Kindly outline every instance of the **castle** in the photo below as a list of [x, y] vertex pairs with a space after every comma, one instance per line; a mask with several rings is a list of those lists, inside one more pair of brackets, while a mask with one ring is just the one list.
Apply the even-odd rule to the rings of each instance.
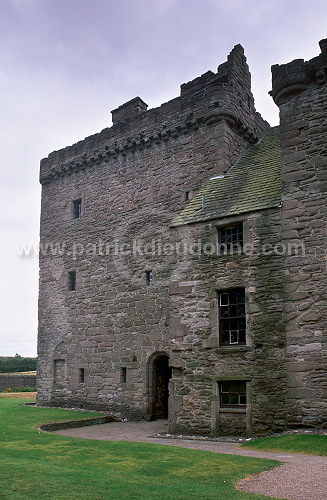
[[255, 110], [250, 75], [242, 47], [237, 44], [221, 66], [181, 86], [180, 96], [151, 110], [139, 96], [112, 111], [113, 126], [42, 159], [40, 173], [42, 188], [37, 404], [106, 410], [115, 415], [132, 419], [168, 418], [170, 433], [214, 435], [262, 435], [296, 427], [327, 428], [327, 312], [326, 259], [327, 221], [326, 204], [327, 182], [327, 39], [320, 42], [321, 54], [307, 62], [299, 59], [272, 69], [272, 97], [280, 110], [280, 127], [271, 128]]

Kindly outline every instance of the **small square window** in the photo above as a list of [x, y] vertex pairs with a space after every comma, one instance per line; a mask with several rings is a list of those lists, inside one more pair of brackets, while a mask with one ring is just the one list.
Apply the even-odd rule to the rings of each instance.
[[72, 205], [73, 203], [73, 219], [76, 219], [81, 218], [82, 214], [82, 200], [80, 197], [79, 199], [73, 200]]
[[218, 254], [223, 255], [238, 253], [241, 253], [243, 249], [243, 224], [239, 224], [237, 225], [218, 228]]
[[246, 407], [246, 381], [229, 381], [227, 382], [220, 382], [220, 403], [221, 407]]
[[150, 269], [148, 272], [147, 270], [145, 274], [146, 280], [146, 284], [149, 286], [153, 284], [153, 273]]
[[76, 271], [71, 271], [69, 272], [68, 273], [68, 290], [71, 291], [75, 291], [76, 289]]
[[245, 292], [244, 288], [237, 288], [218, 293], [219, 338], [220, 336], [220, 345], [224, 346], [233, 345], [246, 345], [246, 326], [245, 303]]

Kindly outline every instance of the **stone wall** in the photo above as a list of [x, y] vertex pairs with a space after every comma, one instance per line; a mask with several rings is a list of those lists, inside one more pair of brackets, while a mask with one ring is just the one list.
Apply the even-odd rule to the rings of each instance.
[[13, 389], [19, 389], [27, 387], [36, 388], [36, 375], [29, 375], [17, 373], [1, 374], [0, 372], [0, 392], [10, 388]]
[[[218, 227], [243, 222], [244, 239], [252, 248], [251, 254], [185, 256], [172, 264], [172, 275], [175, 285], [172, 291], [171, 334], [174, 339], [172, 349], [174, 355], [171, 364], [177, 359], [182, 361], [183, 370], [173, 370], [170, 400], [172, 411], [170, 417], [171, 426], [178, 432], [186, 432], [191, 425], [193, 433], [237, 434], [236, 429], [247, 428], [247, 434], [257, 434], [283, 430], [287, 426], [286, 393], [285, 338], [283, 316], [283, 274], [280, 255], [263, 255], [261, 251], [263, 245], [268, 242], [272, 245], [280, 241], [280, 208], [265, 212], [256, 212], [233, 217], [228, 217], [208, 223], [175, 228], [176, 238], [200, 240], [204, 243], [216, 241]], [[247, 326], [247, 346], [220, 347], [218, 342], [217, 305], [217, 292], [238, 287], [245, 287]], [[237, 417], [237, 427], [235, 410], [219, 409], [218, 383], [226, 380], [244, 380], [248, 382], [248, 413]]]
[[286, 254], [284, 259], [285, 277], [284, 306], [287, 347], [289, 426], [326, 427], [327, 415], [327, 384], [326, 380], [327, 362], [327, 282], [326, 278], [327, 218], [326, 198], [327, 186], [327, 156], [326, 147], [327, 125], [327, 78], [326, 74], [327, 56], [326, 39], [320, 42], [322, 54], [308, 62], [297, 60], [287, 65], [273, 67], [273, 87], [272, 94], [280, 109], [280, 119], [283, 178], [282, 234], [284, 245], [297, 239], [305, 249], [305, 255], [294, 256]]
[[[326, 252], [326, 52], [309, 62], [298, 61], [273, 69], [273, 96], [281, 111], [282, 187], [282, 206], [176, 227], [172, 226], [173, 219], [210, 177], [226, 172], [249, 146], [262, 137], [269, 127], [255, 110], [250, 85], [250, 76], [242, 48], [237, 45], [216, 73], [209, 72], [181, 86], [181, 96], [150, 111], [139, 96], [113, 111], [113, 126], [72, 146], [53, 153], [41, 162], [40, 178], [42, 187], [38, 369], [38, 404], [108, 410], [114, 415], [132, 418], [153, 418], [164, 392], [163, 380], [169, 378], [169, 431], [176, 433], [209, 434], [266, 434], [299, 425], [321, 426], [326, 419]], [[240, 287], [245, 289], [247, 333], [246, 345], [220, 347], [218, 341], [218, 292]], [[210, 255], [196, 250], [198, 243], [216, 242], [219, 226], [243, 223], [244, 237], [254, 251], [250, 254]], [[236, 410], [220, 406], [219, 385], [233, 379], [246, 384], [247, 405]], [[267, 255], [260, 250], [266, 244], [303, 245], [305, 255], [294, 255], [298, 249]], [[76, 272], [76, 289], [70, 290], [68, 272]], [[81, 202], [81, 215], [74, 219], [73, 200]], [[178, 245], [195, 250], [176, 254]]]
[[[175, 259], [161, 248], [175, 243], [169, 226], [173, 218], [185, 205], [187, 199], [213, 174], [226, 170], [247, 147], [267, 130], [268, 124], [255, 112], [250, 86], [250, 76], [242, 48], [237, 46], [217, 74], [209, 72], [182, 87], [181, 96], [150, 111], [138, 97], [113, 112], [114, 126], [73, 146], [52, 154], [41, 162], [42, 203], [41, 224], [41, 243], [49, 248], [40, 256], [40, 308], [38, 362], [38, 403], [110, 410], [115, 414], [136, 418], [152, 413], [151, 393], [152, 381], [150, 359], [156, 352], [171, 357], [178, 329], [186, 327], [171, 315], [171, 266]], [[82, 218], [72, 219], [72, 201], [82, 199]], [[76, 291], [68, 290], [68, 271], [76, 271]], [[146, 274], [151, 270], [153, 278], [151, 286], [147, 285]]]

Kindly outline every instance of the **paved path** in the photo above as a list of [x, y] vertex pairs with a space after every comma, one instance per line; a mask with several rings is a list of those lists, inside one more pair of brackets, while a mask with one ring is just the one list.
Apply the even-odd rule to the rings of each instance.
[[123, 441], [144, 442], [176, 446], [192, 449], [209, 451], [217, 453], [274, 459], [283, 462], [281, 466], [241, 481], [238, 487], [244, 491], [271, 496], [278, 498], [293, 500], [327, 500], [327, 457], [284, 453], [277, 453], [249, 450], [238, 447], [238, 443], [183, 439], [156, 436], [156, 434], [167, 434], [167, 421], [160, 420], [151, 422], [113, 422], [105, 424], [55, 431], [56, 434], [81, 438], [115, 441]]

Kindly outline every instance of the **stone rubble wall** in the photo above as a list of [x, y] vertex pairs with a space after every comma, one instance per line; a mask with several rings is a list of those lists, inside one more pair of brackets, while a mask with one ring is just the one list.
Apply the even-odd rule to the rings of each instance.
[[0, 372], [0, 393], [6, 389], [19, 389], [27, 387], [31, 387], [32, 388], [36, 387], [36, 375], [29, 375], [17, 373], [1, 374]]
[[[304, 249], [303, 255], [295, 256], [285, 255], [284, 262], [285, 275], [284, 298], [285, 321], [287, 345], [288, 391], [289, 426], [326, 427], [327, 415], [327, 384], [326, 380], [327, 364], [327, 259], [327, 209], [326, 205], [327, 183], [327, 155], [326, 148], [327, 126], [327, 54], [326, 39], [320, 42], [322, 53], [311, 61], [306, 62], [299, 60], [281, 67], [273, 67], [273, 81], [279, 82], [278, 93], [274, 87], [272, 93], [280, 108], [283, 186], [282, 227], [283, 241], [286, 246], [292, 239], [300, 241]], [[302, 80], [300, 87], [293, 82]]]
[[[285, 337], [283, 317], [283, 280], [282, 259], [281, 255], [262, 255], [261, 248], [268, 241], [273, 245], [280, 241], [281, 210], [277, 208], [268, 211], [223, 218], [218, 221], [175, 228], [175, 235], [179, 239], [181, 231], [185, 239], [200, 239], [205, 243], [213, 242], [217, 236], [217, 228], [229, 224], [243, 222], [244, 237], [246, 242], [252, 245], [253, 251], [251, 255], [229, 255], [189, 256], [172, 263], [172, 275], [174, 279], [174, 287], [172, 291], [171, 335], [174, 339], [172, 349], [174, 355], [171, 363], [174, 368], [174, 360], [180, 360], [183, 369], [173, 369], [170, 400], [171, 408], [170, 423], [175, 432], [185, 433], [190, 424], [194, 433], [208, 434], [209, 430], [215, 434], [236, 434], [236, 415], [233, 410], [229, 413], [227, 409], [219, 410], [218, 382], [226, 380], [245, 380], [250, 382], [250, 406], [247, 414], [237, 415], [238, 429], [247, 428], [247, 434], [262, 434], [273, 431], [277, 432], [287, 427], [286, 397], [287, 385], [285, 359]], [[217, 325], [217, 295], [220, 290], [244, 287], [246, 296], [246, 309], [248, 337], [246, 346], [219, 347]]]
[[[217, 74], [210, 73], [196, 79], [188, 96], [183, 95], [153, 110], [137, 110], [137, 114], [126, 118], [128, 110], [134, 113], [131, 101], [116, 113], [113, 127], [61, 151], [53, 153], [41, 163], [42, 200], [41, 221], [41, 242], [45, 247], [49, 242], [65, 246], [63, 253], [40, 252], [40, 307], [38, 365], [38, 403], [42, 405], [74, 406], [107, 410], [118, 416], [140, 418], [151, 411], [149, 404], [151, 384], [149, 377], [149, 360], [154, 353], [165, 353], [171, 358], [177, 332], [172, 326], [171, 317], [172, 286], [171, 267], [176, 258], [159, 249], [160, 245], [175, 244], [169, 225], [176, 214], [185, 207], [185, 192], [195, 193], [209, 177], [227, 169], [252, 142], [267, 130], [268, 125], [255, 111], [250, 86], [250, 77], [241, 46], [231, 52], [228, 63], [218, 75], [228, 82], [223, 84], [217, 80]], [[73, 220], [71, 207], [73, 199], [82, 199], [82, 218]], [[76, 270], [76, 292], [68, 291], [67, 272]], [[154, 283], [147, 287], [145, 273], [151, 269]], [[121, 380], [121, 369], [127, 370], [126, 383]], [[106, 244], [113, 245], [111, 251], [106, 252]], [[153, 246], [154, 241], [155, 251], [142, 251]], [[234, 105], [244, 96], [242, 105]], [[206, 422], [206, 433], [210, 432], [210, 425]], [[84, 382], [79, 379], [82, 369]], [[101, 241], [105, 245], [100, 251]]]
[[[250, 85], [250, 76], [242, 48], [237, 45], [216, 73], [209, 72], [181, 86], [181, 96], [150, 111], [139, 97], [113, 111], [113, 126], [72, 146], [53, 153], [41, 162], [40, 178], [42, 185], [40, 279], [40, 305], [38, 367], [38, 404], [105, 410], [118, 417], [141, 418], [151, 413], [151, 360], [155, 353], [167, 354], [172, 372], [169, 403], [169, 430], [173, 433], [213, 435], [229, 433], [265, 434], [284, 430], [289, 426], [324, 426], [326, 421], [326, 313], [326, 115], [326, 52], [308, 63], [299, 61], [273, 69], [273, 97], [280, 107], [283, 168], [283, 203], [281, 207], [177, 228], [170, 227], [173, 217], [186, 206], [186, 194], [193, 195], [212, 176], [225, 172], [250, 145], [267, 131], [268, 125], [255, 110]], [[232, 287], [245, 287], [248, 339], [246, 346], [219, 348], [217, 341], [217, 293]], [[243, 222], [245, 240], [256, 250], [251, 255], [215, 256], [167, 253], [164, 246], [214, 241], [219, 225]], [[225, 380], [247, 381], [248, 403], [246, 410], [235, 413], [219, 406], [218, 383]], [[263, 244], [288, 243], [303, 242], [306, 255], [285, 254], [264, 255], [259, 251]], [[82, 199], [82, 217], [72, 219], [72, 201]], [[76, 291], [68, 291], [68, 271], [76, 271]], [[145, 280], [149, 270], [154, 278], [150, 287]]]

